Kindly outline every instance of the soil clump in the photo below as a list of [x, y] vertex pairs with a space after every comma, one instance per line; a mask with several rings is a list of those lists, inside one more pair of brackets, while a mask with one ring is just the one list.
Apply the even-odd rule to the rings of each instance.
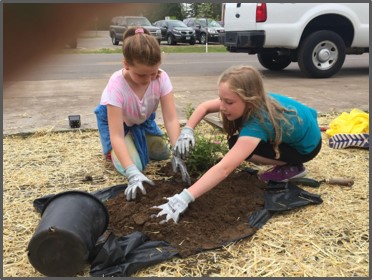
[[[187, 186], [183, 183], [179, 174], [172, 171], [170, 164], [160, 168], [159, 173], [168, 179], [160, 180], [154, 180], [156, 186], [145, 185], [147, 195], [137, 194], [136, 200], [127, 202], [123, 192], [105, 202], [109, 215], [109, 223], [108, 230], [118, 237], [125, 236], [135, 231], [139, 231], [146, 235], [150, 240], [165, 241], [177, 250], [181, 257], [186, 257], [204, 250], [219, 248], [231, 242], [253, 235], [256, 230], [248, 224], [248, 217], [254, 212], [264, 208], [264, 183], [255, 176], [243, 171], [231, 174], [223, 181], [213, 189], [205, 194], [189, 205], [188, 209], [182, 215], [177, 225], [172, 220], [163, 224], [158, 223], [166, 217], [151, 218], [152, 214], [160, 212], [153, 208], [167, 202], [165, 198], [181, 192]], [[196, 181], [192, 178], [192, 182]]]

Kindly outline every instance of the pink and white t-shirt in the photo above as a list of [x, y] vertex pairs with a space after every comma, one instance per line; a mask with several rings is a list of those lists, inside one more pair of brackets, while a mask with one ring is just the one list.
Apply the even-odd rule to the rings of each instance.
[[159, 78], [151, 81], [141, 101], [126, 81], [122, 73], [122, 69], [113, 73], [108, 82], [108, 83], [103, 91], [100, 103], [102, 105], [112, 105], [121, 108], [123, 113], [123, 119], [126, 125], [131, 126], [135, 124], [140, 124], [147, 120], [152, 113], [156, 111], [161, 97], [170, 93], [173, 88], [169, 76], [165, 71], [161, 70]]

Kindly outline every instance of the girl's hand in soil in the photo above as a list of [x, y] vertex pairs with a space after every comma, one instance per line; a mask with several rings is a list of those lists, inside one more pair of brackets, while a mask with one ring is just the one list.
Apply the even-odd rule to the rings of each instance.
[[191, 180], [189, 175], [185, 164], [183, 160], [180, 158], [176, 156], [175, 155], [172, 159], [171, 163], [172, 163], [173, 172], [177, 172], [177, 170], [178, 168], [180, 172], [182, 177], [182, 181], [188, 184], [189, 187], [191, 184]]
[[143, 182], [149, 184], [153, 186], [155, 185], [155, 183], [142, 174], [134, 164], [131, 164], [125, 171], [126, 174], [128, 178], [128, 185], [124, 193], [125, 194], [128, 201], [136, 198], [137, 189], [140, 189], [143, 195], [146, 195], [146, 191], [143, 185]]
[[177, 156], [183, 158], [181, 159], [185, 159], [187, 158], [189, 154], [190, 148], [193, 148], [195, 145], [195, 141], [194, 137], [193, 130], [191, 127], [185, 126], [181, 131], [180, 135], [178, 138], [174, 147], [174, 154]]
[[159, 222], [162, 224], [167, 222], [171, 219], [176, 223], [178, 223], [181, 214], [185, 212], [187, 208], [189, 203], [194, 201], [195, 200], [191, 193], [186, 189], [185, 189], [179, 194], [177, 194], [169, 198], [167, 198], [168, 202], [159, 206], [155, 206], [152, 208], [157, 208], [162, 210], [156, 215], [156, 217], [160, 217], [164, 215], [166, 215], [165, 219]]

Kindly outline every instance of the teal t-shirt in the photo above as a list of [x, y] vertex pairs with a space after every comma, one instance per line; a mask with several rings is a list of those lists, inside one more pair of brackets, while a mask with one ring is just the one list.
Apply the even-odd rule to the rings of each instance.
[[[282, 142], [292, 147], [302, 154], [307, 154], [313, 151], [319, 143], [321, 139], [321, 135], [317, 119], [317, 112], [316, 110], [301, 103], [291, 98], [279, 94], [269, 93], [269, 96], [276, 100], [280, 105], [286, 108], [297, 111], [298, 118], [293, 114], [286, 113], [289, 118], [289, 125], [283, 122], [282, 123], [282, 127], [283, 131], [282, 136]], [[275, 133], [272, 125], [266, 116], [263, 123], [255, 116], [254, 116], [244, 123], [240, 132], [239, 136], [250, 136], [259, 138], [267, 143], [271, 139], [275, 139]]]

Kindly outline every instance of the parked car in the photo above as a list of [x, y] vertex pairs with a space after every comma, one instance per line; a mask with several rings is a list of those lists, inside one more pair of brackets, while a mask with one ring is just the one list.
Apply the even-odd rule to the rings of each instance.
[[152, 35], [156, 37], [156, 38], [160, 45], [161, 39], [161, 33], [160, 28], [153, 26], [147, 18], [142, 16], [117, 16], [112, 19], [111, 25], [109, 27], [109, 32], [113, 45], [118, 45], [120, 41], [123, 41], [123, 36], [127, 28], [133, 26], [141, 26], [149, 31]]
[[219, 34], [225, 32], [225, 29], [216, 21], [212, 19], [206, 18], [188, 18], [183, 20], [183, 21], [188, 27], [192, 27], [195, 31], [195, 36], [197, 41], [198, 40], [200, 44], [204, 44], [208, 41], [209, 42], [219, 42]]
[[154, 23], [154, 26], [158, 26], [161, 30], [162, 40], [166, 40], [168, 44], [169, 45], [173, 45], [179, 43], [177, 42], [188, 43], [193, 46], [195, 43], [195, 33], [194, 29], [185, 25], [182, 21], [178, 20], [159, 20]]

